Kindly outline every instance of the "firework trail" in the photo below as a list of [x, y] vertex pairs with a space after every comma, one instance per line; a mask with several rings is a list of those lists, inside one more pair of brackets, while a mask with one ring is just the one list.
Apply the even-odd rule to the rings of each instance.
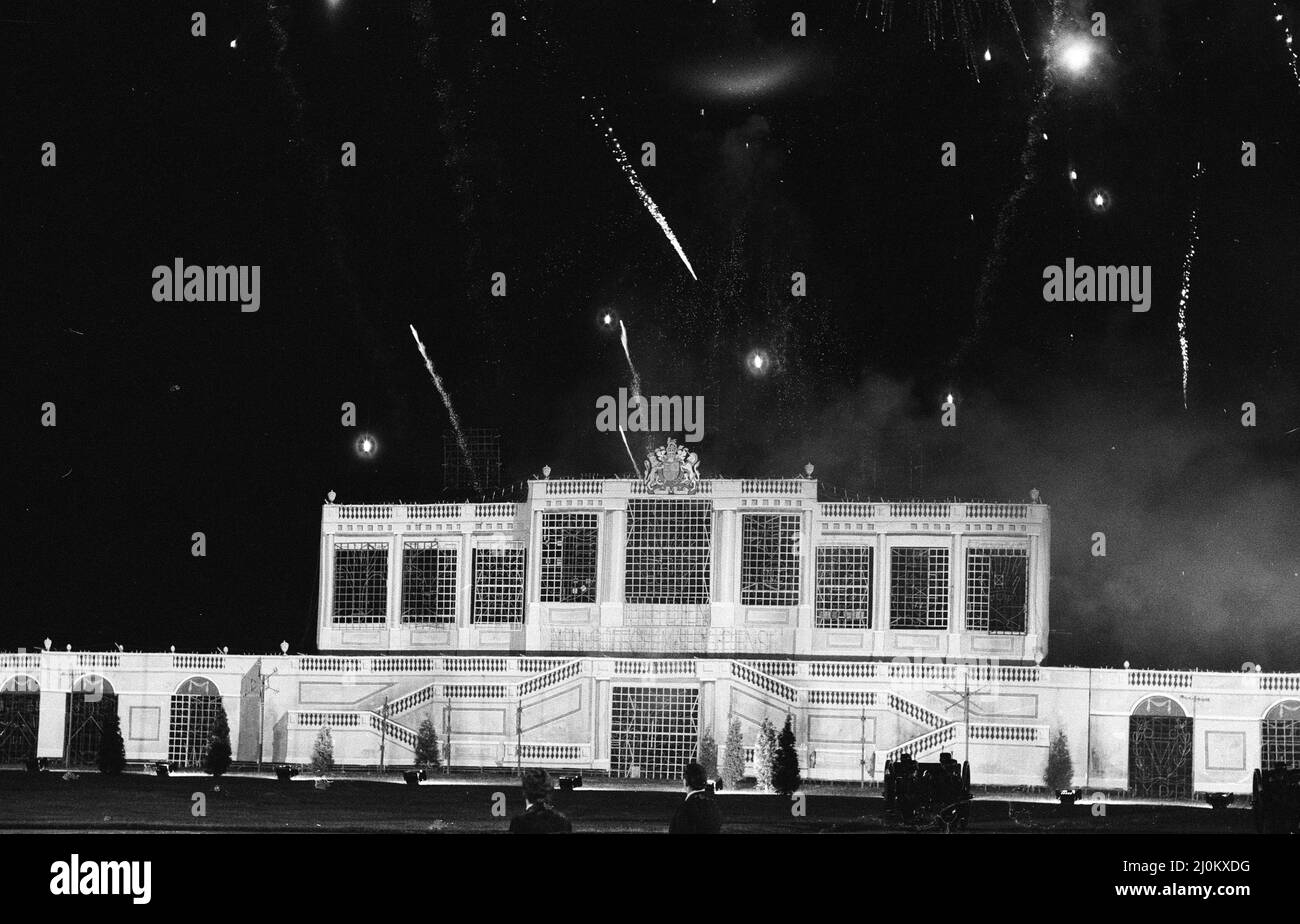
[[1029, 55], [1019, 28], [1018, 20], [1011, 6], [1010, 0], [1001, 0], [1000, 6], [1004, 15], [1011, 25], [1019, 47], [1026, 62], [1029, 62]]
[[[978, 79], [977, 56], [974, 40], [975, 29], [985, 14], [980, 0], [920, 0], [915, 5], [919, 11], [928, 44], [933, 48], [951, 35], [960, 45], [966, 58], [967, 67]], [[866, 0], [866, 19], [878, 18], [882, 32], [893, 27], [895, 0]], [[1020, 31], [1018, 21], [1009, 0], [991, 0], [986, 5], [997, 10], [1009, 21], [1025, 60], [1029, 59]]]
[[632, 395], [639, 397], [641, 393], [641, 383], [639, 375], [630, 357], [629, 342], [627, 330], [622, 320], [619, 321], [621, 334], [620, 336], [621, 342], [632, 378]]
[[1289, 25], [1277, 0], [1273, 0], [1274, 16], [1275, 21], [1281, 24], [1285, 39], [1289, 60], [1289, 65], [1298, 88], [1300, 88], [1300, 65], [1297, 61], [1297, 53], [1294, 42], [1294, 38]]
[[992, 247], [983, 269], [976, 291], [973, 329], [961, 342], [950, 364], [955, 370], [979, 336], [988, 314], [988, 305], [994, 284], [1006, 262], [1006, 247], [1020, 204], [1038, 178], [1039, 147], [1046, 136], [1042, 124], [1047, 114], [1047, 104], [1056, 86], [1053, 59], [1054, 50], [1058, 41], [1058, 30], [1066, 21], [1067, 15], [1064, 0], [1054, 0], [1052, 25], [1041, 84], [1028, 120], [1026, 139], [1020, 158], [1022, 173], [1021, 181], [999, 211]]
[[[1186, 310], [1190, 293], [1191, 272], [1199, 237], [1198, 220], [1198, 205], [1195, 191], [1189, 219], [1188, 248], [1183, 262], [1177, 325], [1182, 368], [1182, 392], [1184, 409], [1188, 409], [1189, 353], [1186, 319]], [[1198, 181], [1205, 171], [1199, 162], [1193, 177], [1193, 185], [1199, 187]]]
[[446, 407], [464, 461], [474, 483], [476, 492], [481, 493], [482, 490], [459, 419], [452, 405], [449, 395], [436, 371], [416, 330], [412, 323], [409, 327], [430, 376]]
[[640, 469], [630, 449], [625, 432], [620, 424], [618, 429], [626, 450], [634, 472], [640, 474]]
[[645, 189], [621, 145], [615, 136], [612, 129], [604, 119], [604, 107], [597, 107], [599, 117], [595, 114], [590, 115], [593, 123], [602, 130], [607, 144], [614, 155], [622, 171], [651, 215], [658, 224], [668, 240], [690, 273], [693, 279], [698, 281], [690, 262], [659, 208]]

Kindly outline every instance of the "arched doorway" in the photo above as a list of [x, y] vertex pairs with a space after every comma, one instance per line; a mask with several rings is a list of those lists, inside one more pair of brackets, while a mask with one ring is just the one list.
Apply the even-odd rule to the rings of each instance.
[[34, 678], [26, 675], [16, 675], [5, 681], [0, 687], [0, 764], [23, 763], [36, 756], [40, 708], [40, 686]]
[[97, 762], [104, 727], [108, 714], [117, 714], [117, 697], [110, 682], [98, 675], [82, 675], [74, 684], [69, 697], [66, 732], [68, 766], [91, 766]]
[[1261, 767], [1266, 774], [1277, 763], [1285, 764], [1288, 769], [1300, 769], [1300, 700], [1288, 700], [1276, 704], [1263, 717], [1261, 731]]
[[1150, 696], [1138, 703], [1130, 716], [1129, 749], [1129, 788], [1132, 795], [1143, 798], [1163, 799], [1189, 799], [1193, 793], [1193, 722], [1174, 699], [1162, 696]]
[[212, 681], [201, 677], [192, 677], [181, 684], [171, 697], [169, 726], [168, 759], [174, 766], [180, 768], [201, 766], [205, 757], [210, 733], [221, 702], [220, 691]]

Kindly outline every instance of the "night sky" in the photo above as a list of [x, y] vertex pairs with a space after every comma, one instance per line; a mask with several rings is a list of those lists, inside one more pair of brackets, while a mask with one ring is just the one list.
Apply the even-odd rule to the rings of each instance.
[[[466, 427], [499, 428], [507, 485], [540, 473], [627, 475], [622, 441], [595, 428], [595, 399], [630, 383], [619, 339], [597, 321], [607, 310], [625, 322], [645, 394], [704, 396], [704, 475], [789, 477], [814, 462], [824, 498], [1027, 500], [1032, 487], [1053, 507], [1051, 664], [1300, 669], [1300, 374], [1300, 88], [1285, 30], [1300, 28], [1300, 4], [1140, 1], [1114, 4], [1086, 69], [1064, 68], [1060, 50], [1089, 29], [1089, 4], [1011, 1], [1028, 59], [1000, 2], [665, 2], [653, 4], [317, 0], [193, 3], [14, 5], [0, 29], [5, 92], [0, 158], [5, 239], [6, 413], [17, 498], [6, 525], [10, 587], [0, 646], [154, 649], [256, 651], [313, 646], [320, 504], [331, 488], [343, 503], [467, 499], [442, 484], [443, 435], [450, 423], [407, 329], [416, 325]], [[180, 257], [193, 264], [260, 264], [261, 308], [153, 301], [151, 269]], [[1042, 269], [1070, 256], [1078, 263], [1152, 266], [1152, 307], [1043, 301]], [[594, 117], [613, 131], [700, 277], [694, 281], [618, 166]], [[1198, 236], [1185, 309], [1190, 362], [1186, 410], [1176, 319], [1194, 209]], [[760, 348], [773, 360], [767, 376], [751, 376], [745, 357]], [[353, 449], [361, 429], [380, 441], [373, 459]], [[940, 427], [940, 405], [954, 394], [958, 426]], [[340, 426], [342, 402], [357, 403], [360, 428]], [[207, 12], [207, 37], [191, 36], [192, 10]], [[807, 13], [808, 36], [790, 35], [792, 11]], [[507, 36], [490, 36], [492, 10], [506, 13]], [[41, 167], [42, 142], [57, 143], [57, 167]], [[342, 142], [357, 144], [357, 167], [340, 166]], [[492, 273], [507, 274], [507, 297], [489, 295]], [[205, 532], [208, 556], [192, 558], [190, 535]], [[939, 165], [943, 142], [957, 144], [957, 166]], [[58, 426], [41, 427], [41, 405], [55, 402]], [[790, 295], [794, 271], [807, 274], [807, 297]], [[642, 142], [655, 142], [657, 165], [640, 166]], [[1242, 166], [1242, 141], [1256, 144], [1258, 166]], [[1241, 426], [1243, 402], [1257, 406], [1257, 427]], [[959, 13], [972, 17], [966, 43], [952, 26]], [[1096, 531], [1106, 533], [1107, 557], [1090, 554]]]

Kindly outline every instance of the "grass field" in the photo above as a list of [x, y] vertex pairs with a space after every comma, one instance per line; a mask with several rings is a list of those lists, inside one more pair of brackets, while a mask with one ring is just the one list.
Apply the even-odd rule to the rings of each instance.
[[[283, 783], [267, 776], [228, 776], [218, 782], [200, 774], [163, 778], [129, 773], [112, 779], [87, 772], [75, 781], [63, 781], [58, 771], [39, 773], [0, 771], [0, 831], [213, 831], [489, 833], [506, 831], [509, 819], [492, 815], [495, 793], [503, 793], [508, 816], [523, 810], [522, 795], [514, 779], [440, 779], [412, 787], [387, 779], [336, 779], [329, 791], [316, 790], [308, 777]], [[1045, 801], [1023, 801], [978, 797], [971, 810], [970, 830], [980, 832], [1253, 833], [1252, 813], [1235, 808], [1221, 811], [1195, 806], [1110, 802], [1104, 817], [1093, 816], [1088, 805], [1064, 807]], [[805, 793], [806, 815], [794, 817], [790, 798], [747, 792], [719, 794], [727, 833], [904, 832], [914, 830], [885, 812], [882, 799], [845, 788], [813, 787]], [[581, 790], [554, 793], [553, 805], [570, 817], [576, 832], [663, 832], [682, 795], [680, 789], [593, 778]], [[206, 816], [194, 816], [194, 793], [204, 793]]]

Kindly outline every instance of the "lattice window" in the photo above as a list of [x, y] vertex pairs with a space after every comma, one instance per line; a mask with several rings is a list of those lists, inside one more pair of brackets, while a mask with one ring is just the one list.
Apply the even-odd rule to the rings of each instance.
[[1300, 701], [1286, 701], [1279, 704], [1269, 711], [1262, 723], [1261, 736], [1261, 767], [1266, 774], [1277, 763], [1283, 763], [1290, 769], [1300, 769]]
[[171, 698], [168, 747], [168, 761], [178, 767], [190, 767], [201, 766], [206, 755], [210, 735], [221, 704], [221, 697], [215, 684], [205, 678], [192, 678], [184, 683]]
[[871, 627], [873, 549], [867, 546], [823, 546], [816, 549], [817, 576], [815, 626], [822, 628], [857, 628], [866, 629]]
[[741, 599], [742, 605], [795, 606], [799, 603], [800, 579], [800, 514], [747, 514], [742, 516]]
[[969, 548], [967, 553], [966, 628], [972, 631], [1023, 634], [1027, 631], [1027, 596], [1026, 592], [1028, 553], [1026, 549], [1004, 548]]
[[698, 688], [615, 686], [612, 691], [611, 730], [611, 773], [616, 776], [680, 780], [686, 764], [696, 757], [699, 715]]
[[403, 547], [402, 576], [402, 605], [401, 618], [403, 623], [454, 623], [456, 616], [456, 594], [458, 553], [455, 547], [441, 547], [435, 542], [406, 542]]
[[542, 602], [589, 603], [596, 600], [596, 584], [598, 517], [596, 513], [551, 513], [542, 515], [542, 549], [540, 598]]
[[942, 630], [948, 628], [948, 606], [949, 552], [948, 548], [926, 547], [895, 547], [891, 551], [890, 628]]
[[521, 548], [501, 547], [474, 548], [473, 559], [473, 571], [474, 575], [472, 621], [476, 623], [520, 623], [524, 622], [525, 550]]
[[691, 499], [631, 499], [628, 507], [625, 580], [625, 602], [632, 604], [705, 604], [710, 603], [712, 527], [712, 505], [710, 501]]
[[385, 622], [387, 610], [387, 590], [388, 546], [381, 543], [339, 543], [335, 548], [333, 603], [333, 624], [364, 624]]

